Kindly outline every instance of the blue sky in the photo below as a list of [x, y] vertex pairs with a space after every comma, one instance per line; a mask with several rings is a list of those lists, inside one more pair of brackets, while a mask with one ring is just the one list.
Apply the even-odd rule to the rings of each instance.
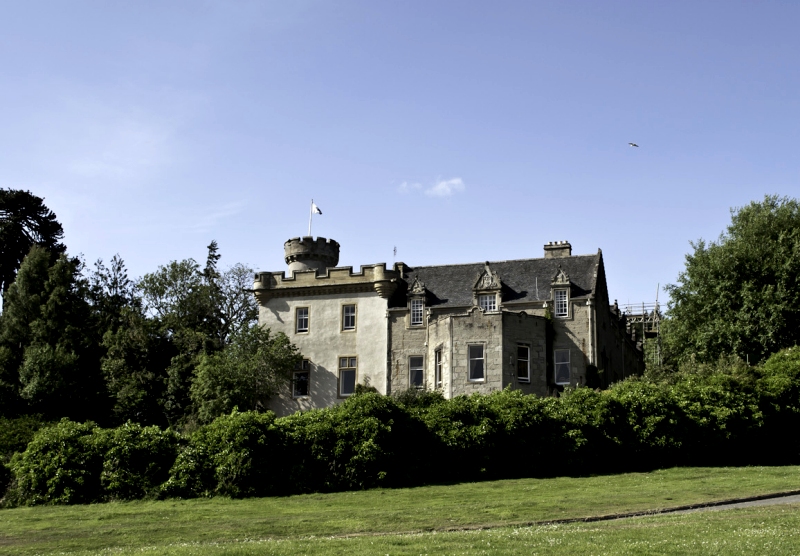
[[218, 240], [224, 266], [242, 262], [261, 270], [283, 270], [283, 241], [307, 233], [309, 203], [312, 196], [325, 214], [315, 218], [313, 234], [337, 239], [342, 245], [341, 266], [391, 262], [393, 246], [410, 266], [539, 257], [546, 241], [570, 240], [574, 253], [604, 252], [611, 296], [623, 302], [653, 301], [657, 285], [676, 281], [692, 239], [715, 239], [730, 221], [730, 209], [771, 194], [798, 197], [800, 114], [800, 3], [715, 1], [495, 2], [438, 1], [146, 2], [14, 2], [0, 2], [0, 187], [26, 189], [44, 197], [64, 225], [69, 250], [91, 261], [120, 254], [135, 277], [177, 258], [204, 259], [207, 243]]

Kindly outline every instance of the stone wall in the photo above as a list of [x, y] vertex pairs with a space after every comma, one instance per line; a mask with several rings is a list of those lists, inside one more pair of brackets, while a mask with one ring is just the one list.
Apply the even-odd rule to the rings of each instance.
[[[470, 395], [476, 392], [486, 394], [502, 389], [503, 385], [503, 322], [501, 313], [484, 313], [478, 307], [474, 307], [465, 314], [451, 316], [452, 321], [453, 349], [451, 370], [452, 378], [451, 396]], [[484, 358], [485, 378], [481, 381], [469, 381], [469, 371], [468, 346], [474, 344], [484, 344]]]
[[[569, 316], [562, 318], [552, 318], [553, 337], [551, 350], [569, 349], [570, 353], [570, 386], [580, 386], [585, 385], [587, 368], [590, 358], [590, 324], [589, 314], [592, 308], [586, 305], [586, 298], [570, 299]], [[549, 380], [554, 383], [552, 373]]]
[[[503, 387], [510, 386], [514, 389], [518, 389], [527, 394], [534, 394], [542, 396], [548, 395], [547, 336], [548, 321], [545, 317], [531, 315], [526, 312], [503, 312], [503, 359], [505, 370], [503, 374]], [[520, 344], [530, 347], [530, 383], [521, 382], [517, 380], [517, 348]]]
[[424, 356], [425, 379], [431, 387], [433, 378], [428, 379], [428, 370], [432, 366], [432, 362], [427, 353], [427, 345], [428, 329], [423, 326], [410, 326], [408, 310], [404, 309], [390, 309], [388, 313], [388, 330], [390, 346], [389, 363], [390, 368], [389, 373], [388, 389], [390, 393], [409, 389], [409, 357], [414, 356]]
[[[268, 407], [279, 415], [291, 414], [295, 411], [332, 406], [342, 401], [338, 394], [338, 357], [357, 357], [357, 383], [373, 385], [380, 393], [386, 393], [386, 356], [388, 345], [386, 322], [387, 301], [374, 292], [347, 293], [288, 298], [278, 297], [272, 298], [260, 306], [259, 323], [273, 332], [283, 331], [305, 358], [310, 360], [310, 395], [304, 398], [294, 399], [289, 388], [269, 401]], [[356, 304], [356, 329], [352, 331], [342, 331], [341, 318], [343, 304]], [[295, 310], [299, 307], [309, 307], [309, 332], [297, 333], [295, 329]]]

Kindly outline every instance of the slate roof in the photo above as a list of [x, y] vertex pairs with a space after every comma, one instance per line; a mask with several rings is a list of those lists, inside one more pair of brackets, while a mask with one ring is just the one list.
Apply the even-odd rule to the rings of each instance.
[[[560, 258], [544, 258], [489, 262], [490, 268], [499, 275], [502, 285], [502, 298], [504, 303], [512, 301], [524, 302], [531, 301], [543, 301], [549, 299], [551, 283], [560, 266], [569, 276], [571, 284], [571, 297], [583, 296], [593, 292], [596, 285], [601, 253], [575, 256]], [[390, 301], [390, 307], [405, 307], [407, 303], [407, 289], [416, 276], [425, 284], [427, 291], [426, 305], [430, 306], [447, 307], [468, 306], [472, 305], [472, 289], [478, 277], [485, 270], [485, 262], [464, 264], [433, 266], [405, 267], [404, 277]]]

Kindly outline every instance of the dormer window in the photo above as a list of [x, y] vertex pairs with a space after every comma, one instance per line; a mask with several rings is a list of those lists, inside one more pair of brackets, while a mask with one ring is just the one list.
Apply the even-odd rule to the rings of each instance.
[[558, 318], [569, 318], [569, 296], [571, 282], [569, 277], [559, 265], [558, 270], [551, 283], [554, 309], [554, 316]]
[[497, 312], [496, 294], [482, 294], [478, 296], [478, 304], [481, 309], [485, 312]]
[[410, 323], [412, 326], [423, 325], [424, 305], [424, 300], [420, 299], [412, 299], [410, 302]]
[[569, 317], [568, 308], [568, 290], [564, 289], [555, 289], [554, 292], [554, 299], [555, 317]]
[[476, 276], [476, 280], [473, 285], [473, 303], [479, 307], [485, 313], [497, 313], [500, 300], [501, 284], [501, 280], [497, 273], [490, 268], [490, 263], [486, 261], [484, 270]]

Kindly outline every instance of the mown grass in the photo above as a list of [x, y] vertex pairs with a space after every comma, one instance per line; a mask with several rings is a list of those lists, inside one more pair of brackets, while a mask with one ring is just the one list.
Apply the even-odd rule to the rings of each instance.
[[681, 515], [645, 517], [587, 524], [581, 523], [519, 527], [507, 527], [476, 531], [440, 532], [343, 538], [269, 539], [265, 540], [251, 539], [219, 543], [185, 542], [167, 546], [155, 545], [99, 551], [82, 551], [70, 553], [75, 556], [87, 556], [97, 554], [132, 555], [197, 556], [220, 555], [229, 556], [298, 555], [311, 554], [320, 556], [349, 555], [504, 555], [633, 555], [651, 556], [662, 555], [759, 555], [799, 554], [800, 550], [800, 504]]
[[[0, 511], [0, 554], [23, 555], [59, 553], [243, 554], [443, 553], [450, 551], [469, 554], [526, 552], [567, 553], [615, 553], [614, 547], [628, 553], [653, 553], [659, 542], [668, 548], [685, 538], [687, 543], [700, 542], [709, 526], [717, 543], [727, 538], [720, 531], [733, 531], [713, 514], [662, 517], [590, 524], [508, 528], [531, 522], [663, 508], [800, 488], [800, 467], [710, 468], [678, 468], [651, 472], [579, 478], [528, 479], [413, 488], [241, 500], [220, 499], [117, 503], [76, 506], [17, 508]], [[778, 526], [782, 541], [796, 547], [797, 508], [737, 511], [740, 530], [760, 531]], [[476, 526], [502, 527], [482, 532], [443, 532], [407, 535], [397, 534]], [[775, 511], [776, 521], [759, 528], [756, 520]], [[754, 533], [737, 544], [766, 539]], [[328, 537], [354, 534], [364, 537], [332, 539]]]

